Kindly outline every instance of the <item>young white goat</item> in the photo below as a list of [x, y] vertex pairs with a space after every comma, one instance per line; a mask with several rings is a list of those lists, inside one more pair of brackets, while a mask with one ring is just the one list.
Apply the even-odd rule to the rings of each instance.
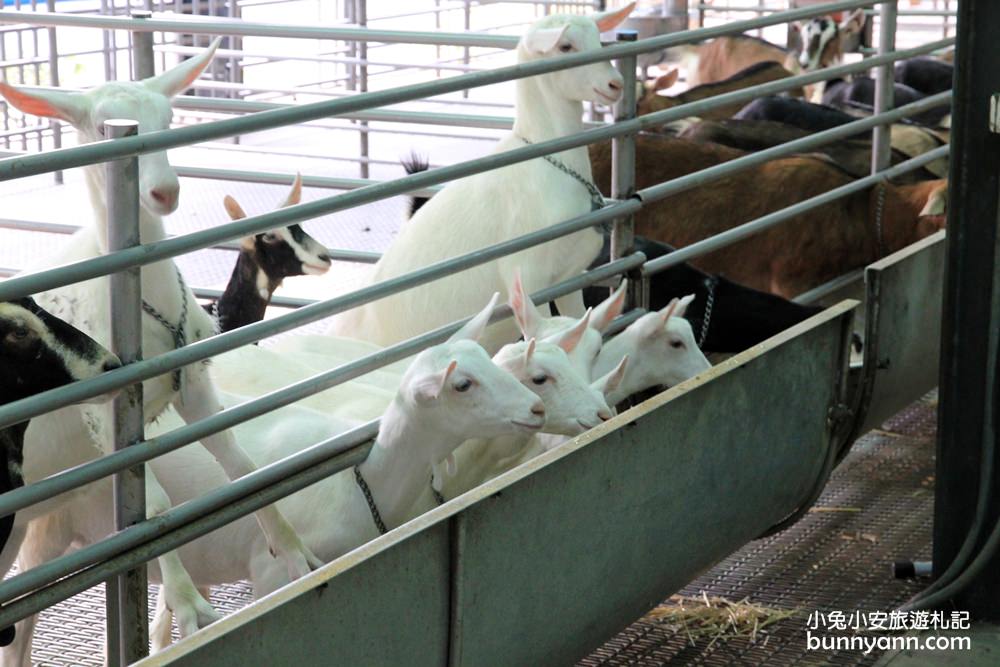
[[[104, 121], [121, 117], [138, 121], [140, 133], [168, 128], [171, 118], [170, 98], [189, 87], [210, 61], [218, 45], [218, 39], [207, 50], [160, 75], [140, 82], [110, 82], [86, 93], [28, 92], [0, 82], [0, 92], [11, 104], [26, 113], [61, 119], [74, 125], [83, 144], [104, 139]], [[25, 481], [32, 482], [111, 451], [110, 407], [73, 406], [33, 419], [26, 434]], [[143, 356], [150, 358], [213, 334], [214, 322], [199, 306], [173, 261], [165, 260], [141, 268], [145, 316], [141, 319]], [[147, 422], [155, 419], [171, 404], [187, 424], [206, 418], [223, 408], [204, 364], [197, 364], [143, 383], [144, 413]], [[174, 211], [178, 205], [179, 181], [164, 152], [139, 156], [140, 234], [143, 244], [165, 239], [162, 217]], [[44, 307], [100, 341], [109, 340], [109, 290], [107, 277], [47, 292], [37, 298]], [[104, 164], [95, 164], [84, 169], [96, 225], [76, 233], [63, 252], [47, 259], [46, 266], [57, 266], [107, 253], [107, 208]], [[292, 577], [302, 576], [321, 563], [304, 545], [275, 507], [269, 507], [256, 514], [272, 551]], [[255, 470], [253, 462], [239, 447], [229, 431], [202, 438], [203, 445], [214, 455], [230, 480]], [[30, 519], [73, 497], [68, 494], [18, 513], [12, 535], [0, 558], [0, 572], [6, 572], [16, 555]], [[148, 486], [148, 514], [153, 515], [170, 508], [170, 501], [151, 476]], [[196, 611], [201, 622], [209, 622], [215, 615], [203, 600]], [[184, 579], [184, 573], [165, 564], [165, 572]]]
[[[402, 378], [400, 388], [383, 414], [378, 436], [366, 461], [317, 483], [279, 502], [283, 515], [289, 517], [309, 548], [326, 563], [380, 535], [380, 521], [388, 531], [435, 506], [428, 493], [432, 465], [448, 456], [459, 443], [476, 436], [494, 437], [540, 431], [547, 415], [539, 397], [493, 363], [477, 342], [491, 315], [495, 300], [446, 342], [418, 354]], [[254, 521], [245, 517], [183, 547], [178, 551], [195, 584], [202, 587], [250, 578], [258, 598], [289, 582], [288, 571], [270, 556], [267, 544]], [[253, 460], [260, 466], [285, 458], [320, 440], [348, 430], [349, 424], [298, 406], [290, 406], [234, 428]], [[155, 460], [148, 464], [175, 502], [184, 502], [225, 484], [228, 480], [203, 449], [187, 447]], [[92, 500], [71, 504], [47, 518], [50, 522], [39, 539], [47, 541], [50, 554], [66, 548], [74, 539], [85, 544], [102, 538], [114, 529], [109, 517], [93, 510], [96, 502], [110, 502], [110, 482], [92, 485]], [[158, 645], [169, 642], [170, 613], [160, 604], [153, 632]], [[178, 425], [178, 419], [170, 412], [151, 430], [162, 433]], [[19, 652], [30, 655], [30, 626], [18, 634]], [[155, 564], [150, 564], [151, 580], [160, 579]], [[235, 396], [226, 398], [227, 404], [243, 400]], [[366, 501], [366, 486], [373, 501]]]
[[[371, 282], [381, 282], [425, 266], [558, 223], [590, 211], [593, 199], [584, 183], [592, 182], [588, 151], [582, 146], [553, 155], [559, 166], [540, 158], [452, 182], [415, 213], [377, 264]], [[400, 294], [388, 297], [343, 314], [334, 323], [333, 332], [386, 345], [395, 343], [459, 318], [495, 291], [503, 290], [514, 266], [524, 266], [526, 286], [532, 291], [578, 274], [590, 265], [602, 246], [601, 234], [587, 230], [481, 265]], [[610, 104], [620, 98], [622, 78], [610, 64], [602, 62], [516, 81], [516, 110], [513, 131], [499, 142], [493, 152], [502, 152], [582, 131], [582, 101]], [[601, 49], [598, 33], [612, 29], [630, 14], [634, 3], [620, 10], [591, 16], [552, 15], [537, 21], [520, 40], [517, 50], [518, 63]], [[492, 351], [517, 337], [512, 324], [504, 322], [491, 329], [483, 346]], [[579, 292], [556, 300], [562, 314], [579, 318], [585, 310]]]

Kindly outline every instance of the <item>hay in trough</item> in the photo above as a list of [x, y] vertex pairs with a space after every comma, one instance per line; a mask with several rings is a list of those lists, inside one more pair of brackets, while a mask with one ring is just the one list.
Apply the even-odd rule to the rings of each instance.
[[699, 597], [674, 595], [669, 600], [650, 611], [644, 619], [666, 626], [686, 638], [692, 646], [699, 640], [710, 638], [709, 646], [720, 640], [724, 641], [736, 638], [747, 638], [753, 643], [760, 641], [766, 644], [768, 637], [767, 627], [798, 614], [798, 609], [781, 609], [751, 603], [748, 598], [735, 602], [722, 597], [710, 597], [703, 592]]

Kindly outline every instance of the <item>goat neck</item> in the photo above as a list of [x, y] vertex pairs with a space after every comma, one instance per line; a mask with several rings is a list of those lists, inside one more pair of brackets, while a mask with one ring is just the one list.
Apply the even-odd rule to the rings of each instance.
[[267, 307], [278, 284], [270, 279], [244, 247], [239, 253], [233, 272], [224, 292], [216, 304], [216, 313], [218, 318], [220, 331], [224, 332], [263, 320]]
[[[605, 342], [595, 362], [592, 374], [595, 378], [610, 372], [627, 354], [632, 361], [640, 358], [640, 346], [641, 342], [627, 329]], [[631, 395], [657, 384], [646, 370], [643, 364], [629, 363], [624, 376], [617, 388], [609, 392], [605, 396], [607, 403], [612, 406], [618, 405]]]
[[[581, 102], [564, 98], [549, 86], [544, 75], [517, 80], [516, 85], [516, 108], [513, 135], [537, 143], [565, 136], [582, 131], [584, 127], [582, 120], [583, 106]], [[555, 154], [588, 180], [592, 180], [590, 162], [586, 147], [578, 147]]]
[[413, 516], [413, 509], [431, 482], [433, 460], [427, 454], [431, 450], [451, 452], [466, 439], [462, 436], [442, 431], [439, 423], [433, 426], [420, 418], [420, 411], [408, 408], [397, 395], [382, 416], [378, 436], [367, 458], [359, 467], [376, 503], [384, 522], [389, 529], [400, 525]]

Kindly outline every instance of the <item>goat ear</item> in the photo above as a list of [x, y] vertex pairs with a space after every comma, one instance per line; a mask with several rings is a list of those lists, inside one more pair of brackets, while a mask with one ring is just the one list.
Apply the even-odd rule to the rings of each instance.
[[225, 209], [232, 220], [239, 220], [247, 217], [247, 215], [240, 205], [232, 196], [226, 195], [224, 199], [224, 205]]
[[675, 317], [683, 317], [687, 308], [695, 299], [696, 294], [689, 294], [680, 299], [675, 310], [671, 315]]
[[524, 38], [524, 45], [530, 52], [538, 54], [545, 53], [555, 48], [555, 47], [569, 28], [568, 24], [558, 28], [541, 28], [528, 33]]
[[584, 315], [572, 328], [549, 337], [546, 341], [554, 343], [564, 350], [567, 354], [571, 353], [579, 343], [589, 326], [592, 309], [588, 309]]
[[525, 293], [519, 267], [514, 269], [514, 276], [510, 287], [508, 303], [511, 308], [522, 335], [526, 339], [535, 335], [541, 323], [542, 317], [529, 295]]
[[297, 172], [292, 184], [291, 190], [285, 200], [281, 207], [285, 207], [299, 204], [301, 200], [302, 180], [301, 173]]
[[16, 108], [25, 113], [37, 116], [56, 118], [77, 125], [84, 119], [89, 108], [88, 98], [81, 94], [58, 91], [40, 91], [28, 92], [14, 87], [4, 82], [0, 82], [0, 92], [7, 101]]
[[947, 181], [944, 181], [942, 185], [932, 190], [918, 216], [934, 216], [945, 215], [947, 212], [947, 204], [948, 188]]
[[170, 98], [175, 96], [187, 89], [201, 74], [212, 59], [222, 39], [221, 37], [217, 37], [208, 48], [200, 54], [185, 61], [173, 68], [159, 75], [146, 79], [141, 83], [149, 89]]
[[658, 313], [660, 318], [661, 324], [666, 324], [670, 317], [674, 315], [680, 301], [675, 297]]
[[675, 84], [679, 77], [679, 70], [676, 67], [669, 72], [655, 79], [652, 85], [652, 91], [658, 91], [669, 88]]
[[470, 340], [477, 342], [481, 336], [488, 324], [499, 297], [499, 293], [494, 293], [486, 307], [473, 317], [449, 338], [447, 342], [453, 342], [463, 340]]
[[452, 360], [444, 370], [439, 372], [430, 374], [420, 379], [413, 383], [412, 388], [414, 399], [419, 402], [427, 402], [435, 400], [439, 397], [446, 386], [449, 378], [457, 366], [457, 360]]
[[627, 279], [623, 279], [618, 287], [608, 298], [603, 301], [595, 308], [589, 325], [601, 333], [610, 325], [613, 320], [621, 314], [624, 306], [627, 287]]
[[616, 367], [606, 375], [593, 382], [591, 386], [602, 393], [606, 397], [617, 389], [624, 378], [627, 366], [630, 357], [626, 354]]
[[528, 366], [534, 354], [536, 347], [536, 338], [531, 338], [528, 342], [524, 354], [523, 359], [523, 363]]
[[839, 26], [840, 30], [850, 35], [860, 33], [864, 26], [866, 21], [866, 17], [863, 9], [857, 9], [841, 22]]
[[597, 25], [598, 31], [602, 33], [612, 30], [625, 20], [632, 12], [635, 9], [636, 3], [632, 2], [622, 8], [617, 10], [597, 14], [592, 17]]

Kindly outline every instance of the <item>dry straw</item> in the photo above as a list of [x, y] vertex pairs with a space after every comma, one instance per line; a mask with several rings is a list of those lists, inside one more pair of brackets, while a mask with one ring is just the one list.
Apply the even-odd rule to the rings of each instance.
[[796, 615], [797, 609], [780, 609], [751, 603], [747, 597], [735, 603], [723, 597], [709, 597], [704, 591], [701, 596], [693, 597], [674, 595], [667, 602], [655, 608], [646, 615], [645, 620], [653, 621], [687, 637], [691, 645], [702, 639], [710, 639], [709, 647], [719, 640], [726, 640], [743, 637], [754, 643], [762, 641], [766, 644], [768, 638], [767, 627]]

